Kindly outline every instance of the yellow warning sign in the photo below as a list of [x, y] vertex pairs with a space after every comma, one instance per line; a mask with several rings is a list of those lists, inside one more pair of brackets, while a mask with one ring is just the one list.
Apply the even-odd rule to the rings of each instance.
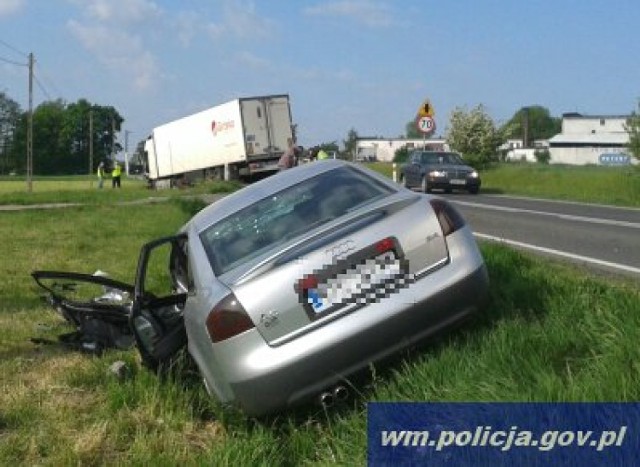
[[435, 116], [435, 112], [433, 107], [429, 99], [426, 99], [419, 108], [418, 111], [418, 116], [421, 117], [429, 117], [433, 118]]

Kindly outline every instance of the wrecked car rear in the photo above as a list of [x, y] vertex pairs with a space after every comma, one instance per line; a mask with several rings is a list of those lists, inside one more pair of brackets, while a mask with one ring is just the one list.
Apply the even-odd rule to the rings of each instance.
[[345, 397], [351, 374], [476, 312], [484, 302], [488, 288], [486, 267], [464, 218], [446, 201], [429, 195], [414, 193], [365, 168], [345, 162], [334, 160], [307, 164], [271, 177], [224, 198], [195, 215], [177, 234], [142, 246], [129, 313], [129, 324], [145, 364], [156, 369], [186, 344], [202, 376], [208, 391], [221, 402], [235, 404], [251, 415], [265, 415], [318, 396], [325, 403]]

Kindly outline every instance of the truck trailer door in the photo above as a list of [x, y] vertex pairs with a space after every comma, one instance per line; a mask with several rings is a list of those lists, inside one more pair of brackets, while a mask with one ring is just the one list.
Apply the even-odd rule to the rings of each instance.
[[241, 100], [242, 112], [247, 150], [247, 157], [254, 158], [279, 157], [288, 146], [288, 140], [292, 138], [291, 119], [288, 96], [270, 96], [272, 97], [251, 98]]

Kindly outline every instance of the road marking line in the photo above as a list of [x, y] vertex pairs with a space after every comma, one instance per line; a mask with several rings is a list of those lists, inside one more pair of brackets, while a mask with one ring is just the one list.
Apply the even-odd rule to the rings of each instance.
[[488, 205], [480, 203], [452, 200], [452, 202], [463, 206], [507, 212], [513, 212], [547, 216], [554, 217], [565, 220], [577, 221], [598, 224], [611, 225], [616, 226], [640, 229], [640, 223], [614, 220], [589, 217], [557, 213], [502, 206]]
[[640, 211], [640, 208], [631, 206], [621, 206], [586, 202], [565, 200], [558, 199], [540, 198], [524, 196], [494, 194], [493, 194], [481, 194], [482, 197], [492, 198], [512, 199], [529, 201], [554, 203], [586, 206], [617, 210], [623, 210]]
[[640, 268], [598, 259], [596, 258], [579, 255], [563, 251], [535, 245], [486, 234], [477, 232], [474, 232], [474, 236], [478, 237], [478, 238], [523, 248], [580, 261], [625, 271], [640, 275]]

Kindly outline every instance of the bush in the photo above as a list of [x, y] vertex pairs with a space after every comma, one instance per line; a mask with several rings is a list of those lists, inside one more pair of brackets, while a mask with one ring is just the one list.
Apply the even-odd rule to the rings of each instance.
[[489, 168], [490, 167], [497, 162], [497, 157], [490, 157], [486, 155], [481, 155], [473, 153], [468, 154], [463, 154], [463, 158], [466, 163], [471, 166], [477, 169]]
[[534, 156], [537, 162], [542, 164], [546, 164], [550, 163], [551, 155], [548, 149], [538, 149], [534, 151]]
[[394, 157], [393, 160], [394, 163], [406, 163], [409, 155], [409, 151], [406, 146], [403, 146], [395, 151]]

